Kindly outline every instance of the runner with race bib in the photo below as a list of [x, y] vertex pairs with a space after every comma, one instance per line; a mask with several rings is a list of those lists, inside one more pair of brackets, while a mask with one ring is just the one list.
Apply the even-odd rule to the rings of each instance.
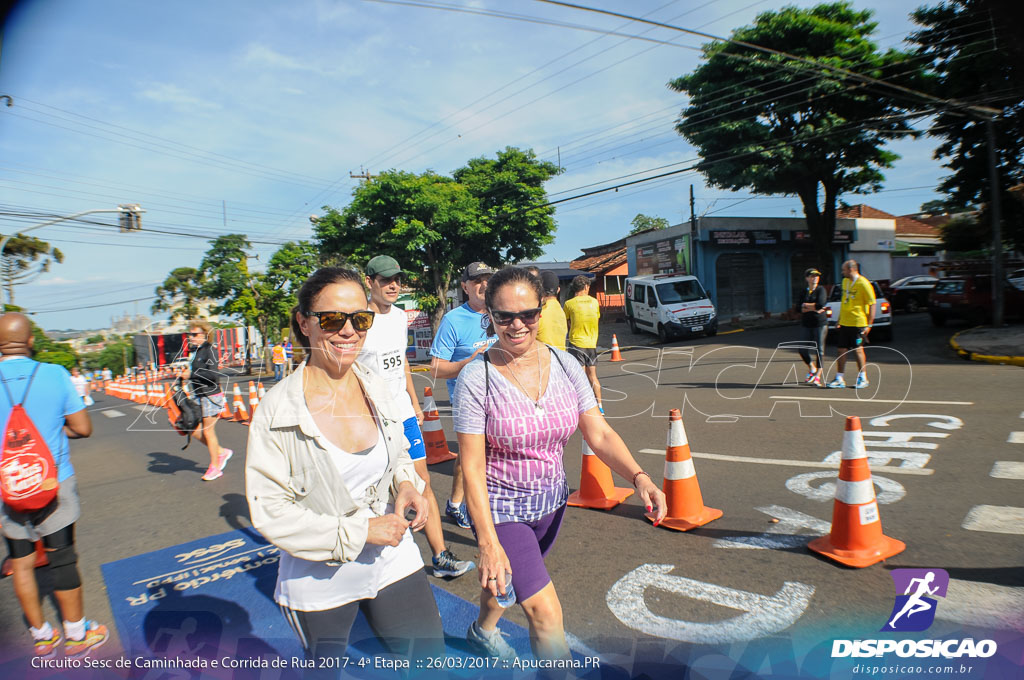
[[423, 416], [416, 393], [406, 355], [408, 340], [408, 323], [406, 311], [394, 304], [400, 293], [402, 271], [397, 261], [388, 256], [380, 255], [370, 260], [366, 267], [366, 284], [370, 291], [369, 308], [376, 313], [373, 325], [366, 333], [366, 338], [358, 359], [359, 363], [379, 374], [387, 384], [395, 401], [401, 405], [405, 433], [410, 445], [409, 453], [417, 472], [426, 484], [422, 494], [429, 504], [429, 516], [424, 530], [433, 556], [433, 572], [436, 577], [457, 577], [474, 568], [475, 564], [471, 561], [459, 560], [445, 545], [438, 505], [431, 487], [422, 435], [419, 424]]

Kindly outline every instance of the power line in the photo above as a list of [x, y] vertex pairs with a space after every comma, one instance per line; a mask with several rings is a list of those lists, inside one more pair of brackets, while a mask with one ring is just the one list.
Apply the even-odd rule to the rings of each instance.
[[83, 306], [78, 306], [60, 309], [47, 309], [35, 311], [27, 311], [23, 313], [31, 315], [62, 312], [69, 311], [76, 311], [84, 309], [89, 309], [105, 307], [134, 302], [156, 299], [157, 295], [147, 297], [124, 300], [115, 302]]

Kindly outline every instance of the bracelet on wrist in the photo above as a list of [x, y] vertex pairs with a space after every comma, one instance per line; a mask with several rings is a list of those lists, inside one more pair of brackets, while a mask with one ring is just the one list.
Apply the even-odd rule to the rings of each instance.
[[649, 480], [651, 479], [649, 474], [642, 470], [634, 474], [632, 481], [632, 483], [635, 489], [637, 488], [637, 478], [642, 475], [647, 477]]

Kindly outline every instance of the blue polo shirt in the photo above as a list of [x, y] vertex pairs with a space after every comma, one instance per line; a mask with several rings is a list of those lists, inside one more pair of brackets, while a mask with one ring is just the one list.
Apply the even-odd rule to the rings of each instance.
[[[479, 347], [488, 346], [496, 341], [496, 337], [488, 338], [486, 334], [487, 315], [473, 310], [467, 302], [450, 311], [443, 317], [430, 349], [431, 356], [452, 362], [460, 361], [472, 355]], [[450, 401], [454, 398], [457, 377], [446, 381]], [[482, 360], [482, 352], [477, 358]]]
[[[0, 388], [0, 420], [4, 431], [13, 406], [8, 396], [8, 391], [16, 403], [24, 398], [23, 407], [44, 439], [57, 466], [58, 482], [62, 482], [75, 473], [70, 460], [68, 439], [63, 430], [66, 416], [85, 409], [83, 402], [76, 392], [66, 369], [56, 364], [39, 363], [27, 357], [14, 357], [0, 361], [0, 378], [7, 389]], [[24, 397], [29, 377], [37, 364], [39, 368], [26, 397]]]

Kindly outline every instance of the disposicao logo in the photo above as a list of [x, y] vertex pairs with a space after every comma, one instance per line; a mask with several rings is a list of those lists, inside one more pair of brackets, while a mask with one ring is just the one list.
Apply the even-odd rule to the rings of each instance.
[[949, 575], [944, 569], [894, 569], [891, 574], [896, 590], [895, 602], [888, 621], [881, 631], [917, 632], [926, 630], [931, 626], [934, 620], [938, 603], [934, 596], [945, 598], [949, 582]]
[[[891, 572], [896, 592], [894, 605], [885, 625], [881, 628], [881, 632], [917, 632], [927, 630], [934, 621], [938, 604], [936, 597], [946, 598], [950, 575], [945, 570], [937, 569], [896, 569]], [[893, 652], [900, 657], [940, 657], [948, 658], [967, 657], [971, 658], [990, 657], [997, 652], [997, 644], [992, 640], [976, 641], [971, 638], [964, 639], [946, 639], [896, 640], [892, 639], [854, 640], [833, 640], [832, 657], [879, 657]]]

